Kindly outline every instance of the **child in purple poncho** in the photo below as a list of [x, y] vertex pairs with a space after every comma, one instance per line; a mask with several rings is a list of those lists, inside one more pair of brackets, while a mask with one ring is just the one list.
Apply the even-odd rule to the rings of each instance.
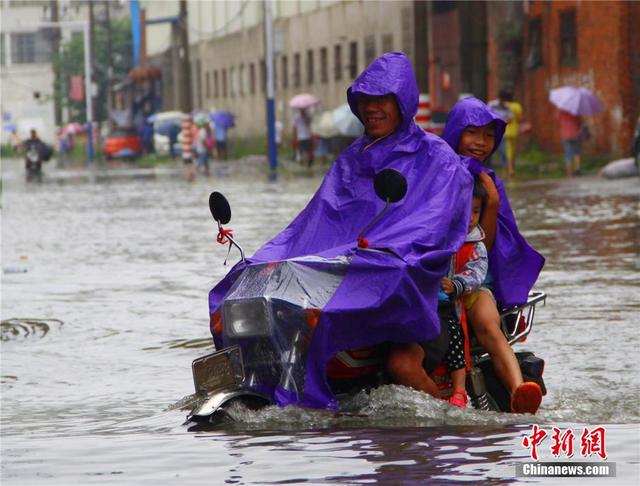
[[504, 134], [506, 123], [484, 103], [476, 98], [470, 97], [459, 101], [451, 110], [442, 136], [457, 153], [464, 157], [463, 161], [471, 172], [479, 175], [489, 195], [480, 223], [485, 233], [485, 244], [489, 252], [489, 278], [469, 312], [471, 326], [481, 344], [490, 355], [497, 374], [510, 393], [512, 412], [535, 413], [540, 405], [542, 394], [540, 387], [536, 383], [523, 381], [522, 374], [514, 353], [500, 329], [500, 318], [496, 302], [502, 308], [524, 303], [544, 263], [544, 258], [531, 247], [519, 231], [502, 182], [491, 170], [485, 168], [482, 164], [496, 149]]

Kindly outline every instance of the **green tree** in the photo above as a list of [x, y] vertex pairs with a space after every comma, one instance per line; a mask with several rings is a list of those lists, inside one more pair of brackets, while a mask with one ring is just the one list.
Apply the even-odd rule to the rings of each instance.
[[[102, 121], [108, 118], [107, 91], [109, 84], [113, 85], [125, 79], [133, 64], [131, 24], [129, 19], [116, 20], [112, 19], [110, 27], [111, 31], [111, 59], [108, 47], [108, 37], [107, 26], [102, 22], [94, 22], [94, 36], [95, 44], [93, 48], [94, 59], [92, 61], [94, 86], [98, 87], [94, 99], [94, 120]], [[84, 77], [84, 42], [82, 33], [74, 33], [70, 41], [63, 44], [61, 54], [56, 56], [54, 60], [55, 68], [61, 71], [60, 82], [54, 86], [54, 94], [61, 105], [70, 108], [70, 120], [81, 121], [86, 120], [86, 105], [84, 101], [78, 102], [69, 99], [70, 77], [77, 75]], [[113, 75], [109, 81], [109, 61], [113, 69]]]

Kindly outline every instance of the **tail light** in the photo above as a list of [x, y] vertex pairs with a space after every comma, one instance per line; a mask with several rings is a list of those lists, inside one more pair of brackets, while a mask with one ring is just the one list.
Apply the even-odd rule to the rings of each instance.
[[221, 315], [220, 311], [217, 311], [210, 315], [210, 331], [212, 335], [219, 335], [222, 333], [223, 327]]
[[311, 329], [315, 329], [318, 323], [320, 315], [320, 309], [316, 308], [306, 308], [305, 311], [305, 320]]

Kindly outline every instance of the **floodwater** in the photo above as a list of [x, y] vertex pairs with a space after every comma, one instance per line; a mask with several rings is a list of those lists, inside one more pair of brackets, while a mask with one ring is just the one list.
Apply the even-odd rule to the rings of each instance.
[[[509, 183], [508, 190], [524, 235], [548, 258], [537, 288], [548, 293], [547, 305], [538, 309], [533, 332], [523, 347], [546, 359], [545, 378], [548, 390], [538, 417], [519, 416], [455, 409], [424, 395], [401, 387], [382, 387], [365, 400], [357, 417], [339, 417], [323, 411], [271, 407], [260, 412], [236, 411], [236, 422], [212, 431], [190, 432], [180, 405], [192, 394], [191, 360], [212, 350], [208, 327], [207, 291], [230, 268], [222, 265], [227, 249], [218, 244], [206, 201], [212, 189], [226, 193], [234, 214], [230, 225], [249, 256], [303, 207], [321, 180], [317, 178], [293, 178], [270, 184], [261, 177], [214, 176], [188, 184], [176, 176], [110, 178], [89, 182], [50, 167], [43, 185], [25, 185], [20, 161], [4, 161], [2, 196], [2, 265], [28, 271], [2, 274], [1, 483], [5, 485], [180, 484], [401, 484], [510, 483], [581, 484], [585, 479], [516, 477], [516, 464], [530, 461], [531, 450], [522, 444], [535, 423], [549, 435], [537, 448], [541, 461], [585, 461], [616, 464], [616, 478], [589, 479], [590, 484], [640, 484], [640, 363], [637, 325], [640, 306], [639, 179], [612, 181], [593, 178]], [[581, 452], [580, 434], [604, 426], [607, 460]], [[574, 456], [551, 456], [552, 427], [575, 433]]]

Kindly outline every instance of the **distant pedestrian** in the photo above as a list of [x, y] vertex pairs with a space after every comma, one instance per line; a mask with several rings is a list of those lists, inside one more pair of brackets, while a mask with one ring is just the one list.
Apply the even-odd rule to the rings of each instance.
[[215, 144], [218, 158], [221, 160], [226, 160], [228, 156], [227, 135], [227, 127], [221, 123], [217, 123], [214, 130], [215, 132]]
[[513, 100], [513, 96], [511, 92], [506, 92], [507, 98], [507, 104], [511, 111], [512, 117], [508, 123], [505, 131], [507, 166], [507, 177], [511, 177], [515, 175], [516, 158], [518, 150], [518, 139], [520, 132], [520, 124], [523, 114], [523, 110], [522, 105], [518, 102]]
[[18, 154], [21, 148], [22, 142], [15, 129], [11, 131], [10, 141], [11, 145], [13, 154], [16, 155]]
[[305, 109], [299, 109], [296, 114], [293, 121], [294, 125], [294, 140], [297, 146], [299, 152], [302, 165], [309, 167], [312, 166], [314, 157], [313, 148], [313, 142], [311, 128], [311, 117]]
[[197, 123], [198, 128], [196, 133], [195, 142], [195, 149], [197, 157], [198, 169], [207, 176], [209, 175], [209, 152], [208, 141], [210, 138], [210, 129], [207, 120], [199, 120]]
[[575, 115], [563, 110], [557, 110], [557, 117], [559, 122], [560, 136], [564, 151], [564, 158], [565, 172], [567, 176], [581, 175], [581, 156], [580, 158], [581, 145], [582, 117]]
[[[507, 123], [510, 123], [513, 118], [513, 114], [508, 104], [509, 93], [505, 90], [501, 90], [498, 99], [492, 100], [488, 104], [491, 109]], [[505, 136], [500, 143], [496, 151], [500, 157], [500, 164], [504, 171], [505, 175], [509, 176], [506, 140]]]

